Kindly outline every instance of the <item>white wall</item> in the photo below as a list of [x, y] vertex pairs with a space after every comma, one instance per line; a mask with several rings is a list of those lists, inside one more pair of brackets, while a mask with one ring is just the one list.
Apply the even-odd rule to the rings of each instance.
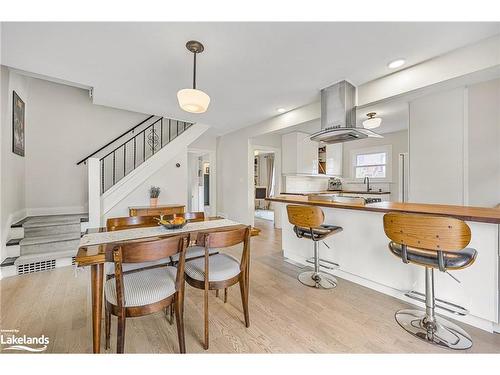
[[358, 149], [389, 145], [392, 145], [392, 177], [391, 181], [380, 183], [373, 181], [370, 184], [374, 190], [378, 190], [379, 188], [385, 191], [388, 189], [391, 193], [390, 201], [397, 201], [399, 192], [398, 185], [398, 154], [404, 152], [408, 152], [408, 131], [406, 130], [383, 134], [384, 138], [368, 138], [351, 142], [347, 142], [343, 144], [343, 180], [344, 178], [343, 188], [351, 190], [362, 190], [365, 186], [358, 184], [348, 182], [354, 178], [352, 175], [351, 160], [351, 151]]
[[87, 181], [85, 165], [76, 166], [78, 161], [146, 118], [147, 115], [93, 104], [86, 90], [28, 77], [30, 85], [30, 122], [27, 134], [26, 178], [26, 205], [30, 214], [66, 212], [85, 212], [87, 200]]
[[468, 167], [468, 190], [467, 194], [468, 204], [475, 206], [493, 207], [500, 204], [500, 79], [473, 85], [468, 88]]
[[[159, 205], [164, 204], [178, 204], [187, 205], [187, 200], [188, 182], [187, 184], [188, 157], [187, 149], [185, 149], [173, 158], [163, 167], [146, 180], [130, 194], [110, 210], [104, 216], [104, 220], [111, 217], [129, 216], [128, 206], [149, 206], [150, 202], [149, 193], [150, 186], [159, 186], [161, 190], [158, 202]], [[176, 167], [176, 163], [180, 163], [180, 168]]]
[[[0, 261], [4, 259], [5, 255], [5, 245], [9, 231], [9, 228], [12, 223], [24, 217], [26, 208], [25, 192], [26, 186], [25, 173], [27, 156], [29, 155], [29, 146], [25, 143], [26, 149], [26, 157], [22, 157], [12, 152], [12, 111], [13, 91], [15, 91], [25, 103], [25, 133], [28, 132], [32, 125], [30, 112], [29, 81], [24, 77], [10, 71], [6, 68], [2, 66], [0, 79], [1, 87], [0, 91], [1, 113], [0, 119], [1, 123], [1, 194], [1, 244]], [[25, 134], [25, 142], [27, 138]]]

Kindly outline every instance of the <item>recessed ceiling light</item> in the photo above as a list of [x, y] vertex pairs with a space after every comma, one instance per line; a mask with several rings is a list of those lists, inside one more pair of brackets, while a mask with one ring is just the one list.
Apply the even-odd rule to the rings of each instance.
[[279, 113], [283, 113], [287, 110], [284, 108], [277, 108], [277, 112]]
[[388, 66], [390, 69], [394, 69], [400, 67], [405, 64], [405, 60], [403, 59], [397, 59], [388, 63]]

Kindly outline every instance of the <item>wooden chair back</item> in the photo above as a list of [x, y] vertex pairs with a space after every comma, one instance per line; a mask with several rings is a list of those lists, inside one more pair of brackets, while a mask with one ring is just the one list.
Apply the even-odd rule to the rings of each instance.
[[168, 219], [170, 219], [176, 217], [181, 217], [185, 218], [186, 221], [191, 222], [196, 222], [203, 221], [205, 220], [205, 216], [204, 212], [188, 212], [184, 213], [179, 213], [170, 215], [166, 215]]
[[176, 281], [175, 282], [176, 291], [184, 291], [185, 250], [189, 241], [189, 235], [179, 235], [179, 236], [143, 241], [133, 241], [117, 244], [113, 249], [112, 255], [112, 260], [115, 264], [115, 272], [117, 299], [118, 307], [124, 307], [124, 286], [122, 266], [123, 263], [139, 263], [163, 259], [173, 255], [179, 253], [179, 261], [177, 267]]
[[461, 250], [467, 246], [471, 239], [471, 232], [469, 226], [463, 221], [455, 218], [438, 216], [391, 212], [384, 215], [383, 221], [385, 234], [393, 241], [399, 244], [426, 250], [443, 251], [457, 251]]
[[324, 221], [324, 214], [322, 210], [317, 206], [295, 205], [287, 205], [287, 210], [289, 222], [294, 225], [300, 227], [312, 228], [319, 227]]
[[158, 224], [157, 220], [155, 220], [155, 216], [134, 216], [132, 217], [121, 217], [111, 218], [107, 219], [106, 223], [106, 227], [107, 231], [115, 231], [142, 227], [146, 227], [157, 226]]
[[[240, 229], [203, 233], [199, 233], [197, 239], [197, 245], [205, 247], [205, 256], [207, 261], [209, 253], [207, 249], [213, 248], [217, 248], [217, 249], [230, 247], [238, 244], [243, 243], [243, 250], [239, 268], [243, 269], [246, 268], [249, 262], [249, 247], [251, 226], [248, 226]], [[206, 260], [206, 268], [208, 272], [208, 263]]]

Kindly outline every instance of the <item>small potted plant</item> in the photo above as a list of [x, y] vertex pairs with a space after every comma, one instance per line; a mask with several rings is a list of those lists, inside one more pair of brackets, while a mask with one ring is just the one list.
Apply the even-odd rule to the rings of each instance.
[[158, 199], [160, 192], [160, 187], [151, 186], [150, 190], [149, 188], [150, 198], [150, 206], [152, 207], [156, 207], [158, 204]]

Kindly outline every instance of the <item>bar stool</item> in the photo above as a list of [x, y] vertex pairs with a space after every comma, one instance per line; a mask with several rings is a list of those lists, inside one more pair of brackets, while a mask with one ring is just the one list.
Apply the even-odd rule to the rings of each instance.
[[435, 314], [436, 302], [434, 291], [434, 269], [444, 272], [462, 269], [474, 263], [478, 252], [474, 249], [466, 247], [471, 239], [470, 227], [463, 221], [455, 218], [393, 212], [385, 214], [383, 220], [385, 233], [391, 240], [389, 247], [390, 251], [405, 263], [410, 263], [425, 267], [425, 311], [412, 309], [399, 310], [395, 314], [395, 319], [401, 327], [411, 334], [434, 345], [460, 350], [467, 349], [472, 346], [471, 337], [461, 328], [455, 324]]
[[289, 222], [294, 225], [293, 229], [298, 238], [304, 238], [312, 240], [314, 245], [314, 257], [313, 255], [314, 270], [302, 272], [298, 276], [299, 281], [304, 285], [323, 289], [330, 289], [336, 287], [337, 283], [336, 278], [329, 274], [320, 271], [319, 242], [334, 234], [342, 231], [341, 227], [330, 225], [324, 225], [324, 213], [318, 206], [292, 205], [288, 205], [287, 210]]

